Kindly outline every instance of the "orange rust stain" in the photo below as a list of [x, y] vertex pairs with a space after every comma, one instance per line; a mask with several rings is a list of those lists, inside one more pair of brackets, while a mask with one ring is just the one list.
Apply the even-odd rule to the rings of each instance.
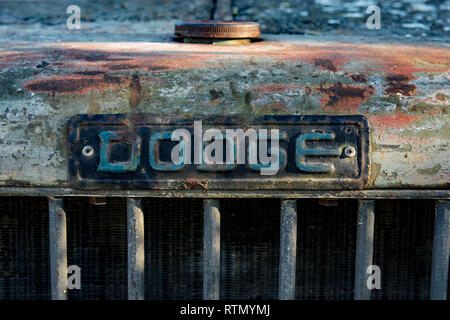
[[338, 83], [328, 87], [316, 87], [315, 89], [325, 94], [322, 98], [321, 102], [325, 111], [341, 111], [356, 112], [364, 101], [370, 97], [374, 92], [373, 86], [365, 86], [345, 85]]
[[369, 116], [369, 120], [375, 127], [384, 128], [400, 128], [408, 126], [411, 122], [417, 121], [421, 119], [421, 117], [417, 115], [397, 114], [392, 114], [388, 115], [373, 115]]
[[437, 108], [433, 110], [423, 110], [423, 113], [428, 114], [440, 114], [441, 112], [442, 111], [438, 108]]
[[[45, 61], [50, 64], [45, 68], [58, 73], [56, 78], [66, 76], [65, 82], [74, 82], [76, 89], [72, 90], [60, 82], [66, 88], [63, 92], [90, 90], [85, 87], [86, 81], [91, 82], [95, 90], [113, 86], [102, 84], [102, 79], [94, 78], [74, 80], [76, 76], [99, 76], [103, 73], [141, 69], [150, 72], [170, 71], [180, 69], [209, 67], [204, 62], [238, 59], [264, 58], [273, 61], [307, 62], [330, 71], [344, 69], [350, 73], [368, 75], [372, 72], [384, 72], [388, 74], [405, 76], [408, 80], [413, 78], [416, 72], [446, 72], [450, 69], [449, 49], [420, 46], [404, 45], [337, 43], [318, 43], [310, 42], [300, 43], [272, 42], [268, 41], [245, 46], [219, 46], [191, 45], [172, 43], [157, 43], [153, 44], [137, 43], [82, 43], [55, 45], [57, 48], [53, 50], [29, 52], [19, 51], [3, 52], [0, 56], [0, 69], [13, 66], [26, 68]], [[414, 94], [416, 88], [405, 81], [394, 81], [392, 87], [387, 81], [387, 91], [393, 93]], [[46, 79], [37, 79], [29, 83], [31, 89], [44, 91], [58, 91], [58, 89], [50, 90], [42, 87], [58, 87], [59, 83], [45, 83]], [[351, 77], [356, 82], [364, 83], [363, 78]], [[349, 109], [356, 108], [357, 104], [353, 104]]]
[[75, 75], [53, 77], [37, 79], [24, 83], [23, 85], [26, 90], [36, 92], [42, 92], [64, 94], [82, 94], [89, 91], [98, 90], [112, 89], [128, 85], [131, 80], [124, 77], [111, 76], [104, 74], [106, 75], [88, 76], [73, 76]]
[[397, 46], [394, 45], [390, 46], [383, 46], [387, 49], [374, 51], [374, 53], [380, 54], [376, 60], [383, 68], [387, 72], [391, 74], [403, 75], [409, 78], [412, 78], [416, 72], [447, 72], [450, 65], [449, 54], [447, 49], [443, 49], [427, 47], [403, 46], [399, 45]]
[[[58, 66], [58, 76], [43, 78], [38, 78], [23, 84], [24, 88], [30, 91], [37, 92], [45, 92], [63, 94], [81, 94], [90, 91], [112, 89], [130, 85], [131, 79], [128, 77], [111, 75], [117, 71], [128, 71], [141, 69], [150, 72], [155, 72], [188, 68], [197, 68], [202, 67], [205, 60], [212, 56], [208, 54], [192, 53], [175, 53], [120, 51], [86, 50], [70, 49], [59, 49], [50, 52], [46, 52], [47, 57], [46, 61], [54, 60], [51, 65]], [[130, 102], [133, 106], [139, 104], [136, 93], [136, 82], [131, 86], [132, 92], [132, 96]], [[4, 57], [0, 57], [0, 66], [2, 61]]]
[[449, 51], [446, 49], [431, 47], [406, 45], [387, 45], [383, 44], [377, 45], [364, 44], [332, 43], [325, 45], [308, 43], [307, 45], [289, 44], [279, 45], [277, 42], [277, 50], [273, 50], [269, 52], [257, 52], [261, 56], [269, 56], [278, 57], [283, 60], [310, 62], [315, 65], [328, 70], [341, 69], [348, 61], [362, 63], [361, 68], [356, 72], [378, 72], [381, 70], [387, 73], [394, 74], [401, 74], [411, 78], [417, 72], [447, 72], [450, 66]]
[[217, 55], [198, 52], [168, 53], [163, 52], [119, 51], [85, 50], [69, 49], [61, 49], [56, 51], [51, 54], [59, 60], [64, 61], [62, 66], [68, 68], [82, 68], [88, 71], [103, 71], [105, 72], [112, 71], [133, 70], [140, 69], [152, 72], [190, 68], [197, 68], [202, 67], [205, 60]]
[[301, 86], [290, 84], [271, 84], [263, 86], [254, 88], [253, 91], [258, 92], [272, 93], [276, 93], [288, 91], [293, 90], [297, 90], [302, 88]]
[[386, 92], [388, 94], [395, 94], [399, 93], [405, 96], [415, 95], [416, 86], [413, 84], [406, 83], [410, 80], [409, 76], [398, 74], [394, 75], [387, 76], [385, 80], [389, 83], [388, 89], [387, 87]]
[[25, 65], [31, 65], [35, 64], [37, 65], [41, 63], [47, 59], [46, 53], [42, 52], [27, 52], [13, 51], [11, 52], [2, 52], [0, 55], [0, 69], [11, 67], [17, 67]]

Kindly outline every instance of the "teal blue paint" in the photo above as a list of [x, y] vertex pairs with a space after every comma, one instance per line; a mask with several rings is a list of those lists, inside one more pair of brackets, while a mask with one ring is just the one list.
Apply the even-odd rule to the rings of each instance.
[[120, 173], [131, 172], [136, 171], [139, 164], [140, 152], [140, 139], [141, 138], [137, 137], [135, 142], [132, 147], [131, 158], [129, 162], [125, 163], [112, 163], [109, 158], [109, 154], [110, 142], [115, 139], [119, 139], [119, 134], [116, 132], [108, 131], [104, 131], [99, 134], [100, 142], [101, 140], [100, 146], [99, 159], [100, 157], [99, 165], [96, 171], [107, 172]]
[[[263, 164], [258, 164], [250, 164], [248, 165], [249, 169], [253, 170], [254, 171], [261, 171], [261, 169], [265, 168], [269, 168], [271, 167], [271, 163]], [[280, 169], [284, 168], [285, 164], [286, 156], [286, 152], [285, 154], [284, 150], [279, 149], [278, 155], [279, 163], [279, 169]], [[268, 152], [271, 156], [272, 154], [272, 148], [268, 148]], [[249, 152], [251, 151], [250, 148], [252, 147], [249, 147]]]
[[[197, 166], [196, 168], [201, 171], [220, 172], [227, 171], [231, 171], [235, 169], [237, 165], [236, 162], [236, 155], [237, 151], [236, 149], [236, 145], [232, 139], [224, 134], [222, 138], [222, 140], [226, 140], [228, 144], [233, 146], [233, 159], [232, 163], [218, 164], [211, 165], [203, 163]], [[206, 141], [203, 141], [202, 154], [202, 162], [204, 162], [203, 155], [206, 145]]]
[[296, 141], [296, 164], [297, 168], [303, 171], [308, 172], [329, 172], [334, 170], [333, 164], [323, 164], [305, 163], [306, 156], [338, 156], [341, 154], [341, 150], [338, 148], [305, 148], [305, 141], [332, 140], [334, 139], [334, 134], [330, 133], [323, 133], [315, 132], [313, 133], [309, 133], [303, 134], [298, 137]]
[[[286, 167], [285, 166], [285, 162], [287, 157], [285, 151], [279, 148], [278, 149], [279, 169]], [[261, 169], [265, 168], [269, 168], [271, 167], [271, 163], [263, 164], [252, 164], [248, 163], [250, 164], [248, 166], [250, 170], [257, 171], [261, 171]], [[256, 155], [257, 149], [255, 148], [255, 144], [250, 143], [248, 148], [249, 162], [250, 162], [250, 158], [253, 153], [257, 159], [257, 153]], [[286, 139], [286, 135], [285, 134], [279, 133], [278, 140], [281, 141]], [[257, 136], [259, 141], [263, 139], [267, 140], [267, 136], [261, 138], [259, 134], [259, 132]], [[268, 154], [272, 155], [272, 148], [268, 148]]]
[[185, 156], [186, 142], [183, 140], [180, 141], [180, 163], [166, 162], [161, 162], [159, 158], [159, 141], [167, 140], [171, 141], [172, 137], [172, 132], [156, 132], [151, 136], [149, 146], [149, 161], [152, 168], [157, 171], [177, 171], [183, 169], [185, 166]]

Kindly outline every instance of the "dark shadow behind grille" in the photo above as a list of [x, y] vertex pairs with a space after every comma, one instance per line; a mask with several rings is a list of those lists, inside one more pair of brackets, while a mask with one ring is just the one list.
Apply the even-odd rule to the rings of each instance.
[[312, 199], [298, 200], [298, 229], [296, 288], [296, 299], [353, 299], [356, 239], [357, 200], [338, 200], [338, 206], [322, 206], [318, 204], [318, 200]]
[[431, 267], [434, 221], [434, 200], [381, 200], [376, 202], [374, 245], [374, 256], [373, 263], [381, 267], [381, 290], [372, 290], [372, 299], [429, 299]]
[[48, 204], [47, 198], [9, 197], [0, 197], [0, 299], [21, 299], [31, 300], [50, 299], [49, 259]]
[[[202, 299], [203, 203], [202, 199], [144, 198], [146, 262], [145, 281], [146, 299]], [[222, 225], [221, 230], [221, 299], [277, 299], [278, 280], [280, 201], [276, 199], [222, 199], [221, 204]], [[315, 199], [298, 200], [297, 299], [353, 299], [353, 294], [357, 209], [357, 200], [340, 200], [337, 207], [321, 207]], [[110, 198], [105, 206], [92, 206], [86, 198], [66, 198], [68, 249], [68, 265], [75, 264], [81, 267], [81, 290], [69, 290], [69, 299], [127, 299], [127, 251], [126, 198]], [[372, 291], [372, 299], [429, 299], [429, 294], [434, 221], [434, 200], [378, 200], [376, 204], [374, 262], [382, 271], [382, 289]], [[1, 197], [0, 205], [0, 299], [50, 299], [48, 212], [47, 198], [31, 197]]]
[[276, 199], [222, 199], [221, 205], [221, 299], [278, 299], [278, 282], [280, 229], [280, 201]]
[[107, 200], [107, 204], [97, 206], [89, 204], [88, 198], [66, 198], [65, 203], [67, 218], [68, 265], [77, 264], [81, 269], [81, 290], [68, 290], [68, 299], [94, 300], [99, 299], [127, 299], [127, 227], [126, 198], [111, 198]]
[[144, 215], [145, 245], [145, 298], [154, 300], [165, 299], [202, 299], [202, 261], [203, 239], [203, 201], [199, 199], [184, 199], [170, 198], [166, 199], [152, 198], [143, 199]]

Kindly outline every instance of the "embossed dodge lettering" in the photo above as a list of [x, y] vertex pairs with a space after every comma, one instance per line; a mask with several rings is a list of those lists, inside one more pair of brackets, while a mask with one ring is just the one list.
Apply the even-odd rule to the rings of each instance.
[[199, 119], [145, 114], [124, 115], [76, 115], [69, 121], [69, 170], [71, 185], [77, 188], [95, 189], [99, 188], [124, 189], [268, 189], [362, 189], [369, 181], [369, 130], [366, 118], [361, 116], [266, 116], [247, 119], [241, 116], [212, 116]]

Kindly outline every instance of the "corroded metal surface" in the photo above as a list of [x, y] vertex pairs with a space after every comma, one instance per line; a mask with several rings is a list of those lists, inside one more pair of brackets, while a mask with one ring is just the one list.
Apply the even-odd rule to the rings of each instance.
[[175, 24], [175, 35], [187, 38], [208, 38], [223, 39], [221, 38], [230, 39], [255, 38], [260, 38], [260, 29], [258, 24], [253, 22], [238, 22], [234, 21], [228, 22], [204, 21], [200, 21], [196, 22], [179, 22]]
[[[227, 116], [214, 115], [201, 117], [181, 116], [162, 116], [146, 113], [133, 114], [77, 115], [71, 118], [68, 123], [69, 179], [72, 187], [80, 189], [118, 189], [189, 190], [193, 189], [212, 190], [264, 190], [333, 189], [362, 189], [367, 185], [370, 171], [369, 153], [370, 149], [368, 122], [364, 116], [265, 116], [256, 118], [251, 115]], [[223, 145], [214, 151], [223, 148], [223, 157], [217, 159], [221, 164], [213, 164], [205, 161], [206, 150], [211, 147], [202, 141], [202, 131], [210, 128], [219, 129], [223, 137]], [[176, 129], [185, 129], [189, 137], [178, 145], [182, 158], [176, 165], [170, 158], [176, 143], [171, 140]], [[270, 155], [271, 163], [261, 164], [261, 156], [263, 152]], [[277, 139], [276, 146], [273, 139]]]
[[329, 41], [297, 36], [266, 36], [265, 41], [241, 46], [214, 46], [165, 42], [105, 42], [106, 38], [96, 36], [94, 42], [41, 42], [4, 41], [0, 53], [0, 186], [67, 186], [67, 151], [64, 133], [66, 121], [75, 114], [152, 112], [158, 114], [198, 115], [251, 113], [255, 115], [286, 114], [308, 114], [331, 115], [361, 114], [367, 116], [371, 127], [372, 165], [369, 188], [433, 188], [448, 189], [450, 180], [449, 149], [450, 131], [448, 111], [450, 51], [445, 44], [422, 45], [399, 43], [355, 43], [346, 38]]

